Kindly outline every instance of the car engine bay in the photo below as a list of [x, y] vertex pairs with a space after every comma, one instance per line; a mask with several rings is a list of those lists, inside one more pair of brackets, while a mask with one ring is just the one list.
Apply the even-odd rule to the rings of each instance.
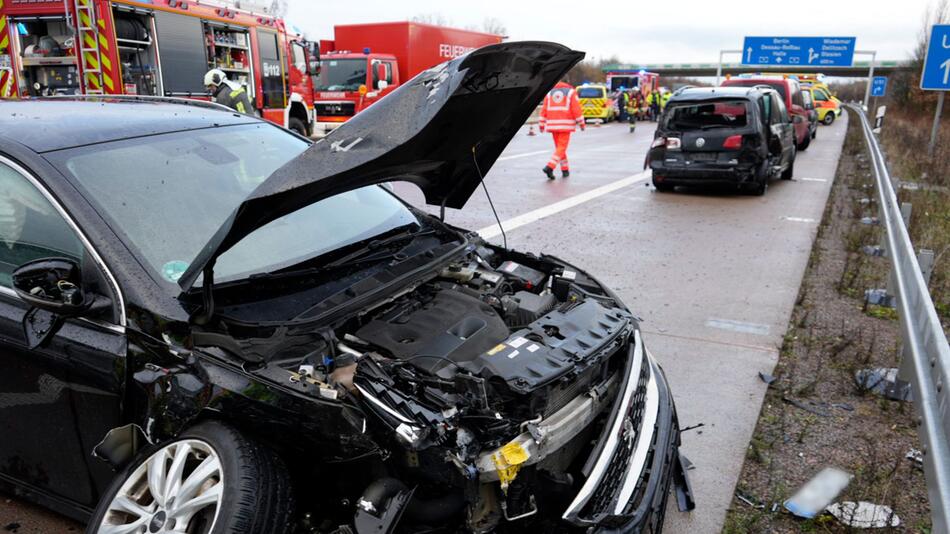
[[352, 507], [356, 532], [388, 532], [399, 522], [399, 530], [422, 530], [454, 520], [473, 533], [523, 528], [532, 516], [558, 517], [576, 493], [579, 473], [587, 455], [582, 454], [601, 433], [605, 417], [599, 417], [615, 398], [628, 351], [636, 325], [635, 317], [594, 279], [550, 257], [535, 257], [483, 244], [468, 247], [467, 252], [441, 267], [432, 277], [345, 320], [314, 343], [282, 350], [256, 372], [323, 400], [356, 403], [365, 415], [364, 429], [385, 452], [385, 474], [370, 483]]

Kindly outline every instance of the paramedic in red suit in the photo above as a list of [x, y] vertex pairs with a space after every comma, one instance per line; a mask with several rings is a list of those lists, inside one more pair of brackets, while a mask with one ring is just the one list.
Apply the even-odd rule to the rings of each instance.
[[569, 166], [567, 156], [567, 148], [570, 141], [571, 133], [575, 131], [578, 126], [584, 131], [585, 123], [578, 98], [573, 87], [561, 80], [545, 97], [540, 115], [539, 126], [541, 133], [547, 131], [552, 133], [555, 149], [551, 159], [543, 169], [548, 178], [553, 180], [555, 177], [553, 172], [559, 163], [563, 178], [569, 177]]

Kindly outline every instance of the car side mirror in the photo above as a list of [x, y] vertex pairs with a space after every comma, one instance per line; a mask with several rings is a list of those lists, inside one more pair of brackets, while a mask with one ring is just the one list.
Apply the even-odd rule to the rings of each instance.
[[13, 271], [12, 276], [13, 288], [18, 297], [31, 306], [30, 310], [25, 314], [22, 323], [28, 347], [32, 350], [44, 344], [59, 328], [65, 318], [93, 314], [111, 307], [112, 303], [109, 298], [84, 291], [82, 284], [82, 276], [79, 265], [73, 260], [61, 258], [45, 258], [32, 261], [22, 265]]
[[308, 74], [316, 76], [320, 74], [321, 68], [321, 63], [319, 59], [320, 58], [310, 57], [308, 63]]
[[91, 303], [82, 290], [80, 268], [74, 261], [62, 258], [46, 258], [29, 262], [18, 267], [12, 274], [13, 288], [18, 297], [33, 307], [64, 317], [78, 316], [88, 309]]
[[375, 64], [375, 74], [377, 89], [384, 89], [381, 85], [387, 79], [386, 72], [386, 65], [381, 62]]

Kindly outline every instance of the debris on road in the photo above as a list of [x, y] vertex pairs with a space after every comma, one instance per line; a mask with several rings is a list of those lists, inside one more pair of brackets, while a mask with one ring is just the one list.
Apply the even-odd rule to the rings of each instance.
[[785, 501], [784, 505], [787, 510], [796, 516], [808, 519], [813, 518], [825, 509], [850, 482], [854, 476], [839, 469], [831, 467], [826, 467], [801, 488], [793, 497]]
[[[700, 423], [680, 429], [681, 434], [691, 430], [697, 429], [701, 428], [705, 426], [705, 423]], [[702, 433], [701, 429], [698, 433], [698, 435]]]
[[911, 460], [918, 469], [923, 469], [923, 455], [922, 451], [918, 449], [912, 448], [906, 453], [905, 458]]
[[898, 372], [897, 368], [885, 368], [862, 369], [855, 372], [855, 380], [857, 385], [860, 389], [878, 394], [892, 400], [908, 401], [912, 401], [912, 394], [909, 385], [899, 381], [897, 377]]
[[757, 503], [750, 498], [744, 495], [741, 492], [737, 491], [735, 492], [736, 498], [743, 502], [751, 507], [759, 509], [764, 509], [765, 507], [763, 504]]
[[900, 519], [890, 507], [862, 501], [856, 502], [845, 501], [828, 506], [827, 511], [833, 515], [838, 521], [845, 525], [858, 528], [874, 528], [897, 527], [901, 524]]
[[777, 377], [776, 377], [772, 375], [761, 372], [758, 373], [758, 374], [761, 380], [767, 384], [770, 385], [777, 380]]
[[784, 402], [792, 405], [816, 415], [823, 417], [828, 417], [830, 414], [823, 408], [827, 408], [827, 403], [817, 403], [813, 401], [803, 401], [789, 397], [783, 396], [782, 398]]

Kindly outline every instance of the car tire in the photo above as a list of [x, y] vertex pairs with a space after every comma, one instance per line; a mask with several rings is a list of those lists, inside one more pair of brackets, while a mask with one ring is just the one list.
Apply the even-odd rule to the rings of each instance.
[[304, 137], [308, 137], [307, 129], [305, 123], [301, 119], [297, 118], [290, 118], [289, 121], [288, 128], [293, 131]]
[[790, 160], [788, 167], [782, 172], [781, 177], [782, 180], [792, 180], [794, 172], [794, 166], [795, 160], [797, 156], [797, 152], [793, 152], [793, 154]]
[[827, 112], [822, 122], [824, 125], [829, 126], [833, 124], [835, 120], [836, 116], [834, 112]]
[[[250, 532], [266, 534], [288, 534], [293, 526], [294, 498], [289, 476], [283, 463], [272, 451], [249, 439], [232, 427], [209, 420], [191, 428], [172, 440], [148, 447], [139, 453], [129, 466], [121, 471], [103, 495], [87, 527], [87, 534], [97, 533], [105, 525], [125, 525], [140, 521], [146, 532], [163, 530], [163, 526], [180, 528], [174, 521], [187, 521], [186, 531], [203, 534], [236, 534]], [[182, 483], [177, 489], [166, 482], [176, 463], [185, 466], [178, 477]], [[182, 499], [192, 503], [200, 491], [204, 491], [197, 496], [209, 502], [195, 511], [180, 505]], [[159, 493], [169, 492], [178, 499], [153, 499], [152, 480], [158, 481]], [[195, 475], [197, 482], [189, 483]], [[150, 476], [157, 472], [156, 479]]]
[[811, 140], [811, 136], [807, 134], [801, 144], [796, 144], [796, 149], [799, 151], [805, 151], [810, 145]]

